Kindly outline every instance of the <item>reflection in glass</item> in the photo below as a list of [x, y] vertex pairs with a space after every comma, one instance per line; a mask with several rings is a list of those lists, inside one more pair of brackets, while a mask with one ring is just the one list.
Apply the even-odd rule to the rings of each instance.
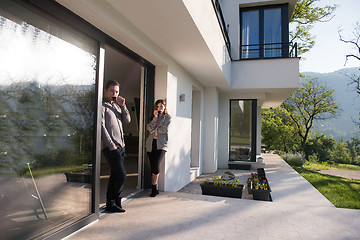
[[[95, 110], [96, 42], [67, 28], [59, 26], [17, 5], [6, 1], [0, 4], [0, 174], [0, 202], [1, 220], [0, 231], [3, 239], [27, 239], [41, 236], [89, 215], [91, 211], [91, 170], [93, 157], [94, 115]], [[27, 16], [26, 21], [19, 18], [19, 16]]]
[[241, 31], [242, 29], [242, 40], [241, 57], [244, 58], [259, 58], [259, 11], [257, 10], [253, 10], [249, 11], [245, 11], [241, 13], [242, 18], [241, 20], [242, 26]]
[[271, 9], [265, 9], [264, 12], [264, 57], [281, 57], [282, 48], [281, 31], [281, 9], [279, 8], [273, 8]]
[[252, 100], [231, 100], [230, 103], [230, 161], [245, 160], [250, 160], [251, 154], [251, 122], [252, 104]]

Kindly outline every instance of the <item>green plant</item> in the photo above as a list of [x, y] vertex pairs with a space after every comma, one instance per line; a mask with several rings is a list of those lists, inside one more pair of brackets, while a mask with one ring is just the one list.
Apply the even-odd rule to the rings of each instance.
[[209, 184], [211, 182], [208, 180], [204, 180], [200, 183], [203, 185]]
[[258, 181], [253, 184], [253, 188], [255, 189], [264, 190], [269, 190], [269, 186], [267, 180], [263, 180], [260, 182]]
[[280, 153], [281, 158], [283, 158], [289, 165], [294, 166], [302, 166], [305, 162], [306, 160], [304, 155], [300, 153], [296, 152], [292, 153], [293, 152], [286, 153], [282, 152], [284, 153]]
[[316, 154], [313, 154], [308, 157], [308, 161], [314, 163], [318, 162], [319, 160]]
[[203, 180], [201, 184], [204, 185], [209, 184], [213, 184], [215, 186], [226, 186], [237, 187], [241, 187], [241, 185], [242, 181], [241, 181], [237, 178], [229, 179], [225, 179], [221, 177], [217, 177], [215, 175], [212, 179], [212, 181], [207, 180]]

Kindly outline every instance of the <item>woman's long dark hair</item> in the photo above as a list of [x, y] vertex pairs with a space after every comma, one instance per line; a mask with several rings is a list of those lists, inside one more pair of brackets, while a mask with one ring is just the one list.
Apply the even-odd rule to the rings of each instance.
[[159, 99], [155, 102], [154, 106], [154, 110], [158, 109], [157, 108], [157, 106], [160, 102], [161, 103], [163, 104], [165, 108], [164, 113], [167, 114], [168, 114], [168, 113], [165, 100], [161, 99]]
[[[158, 109], [157, 108], [157, 105], [160, 103], [162, 103], [164, 106], [165, 107], [164, 112], [165, 114], [169, 114], [168, 113], [165, 100], [161, 99], [159, 99], [155, 102], [154, 106], [154, 110]], [[151, 119], [151, 120], [155, 117], [153, 113], [152, 112]]]

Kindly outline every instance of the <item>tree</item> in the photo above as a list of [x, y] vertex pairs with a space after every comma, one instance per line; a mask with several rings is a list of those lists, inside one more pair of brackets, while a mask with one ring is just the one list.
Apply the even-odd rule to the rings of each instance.
[[309, 134], [315, 120], [322, 120], [331, 118], [336, 117], [336, 114], [339, 107], [335, 102], [334, 97], [334, 90], [327, 89], [325, 86], [321, 86], [316, 79], [307, 79], [303, 86], [288, 98], [281, 106], [288, 112], [290, 117], [294, 122], [296, 127], [296, 131], [299, 136], [301, 140], [301, 151], [304, 152], [305, 145], [309, 136]]
[[331, 138], [327, 138], [325, 134], [320, 135], [315, 133], [315, 134], [312, 138], [307, 141], [305, 149], [305, 154], [308, 160], [310, 156], [316, 156], [317, 161], [323, 162], [328, 160], [332, 150], [333, 150], [336, 144], [335, 140]]
[[[358, 22], [355, 26], [353, 32], [353, 34], [352, 38], [348, 39], [344, 39], [342, 35], [342, 31], [340, 28], [338, 31], [339, 37], [342, 42], [352, 45], [354, 48], [355, 52], [346, 55], [345, 66], [349, 58], [354, 58], [360, 61], [360, 23]], [[360, 95], [360, 72], [358, 74], [350, 74], [346, 75], [349, 79], [350, 80], [349, 85], [353, 86], [354, 90]], [[354, 121], [360, 128], [360, 120], [359, 122]], [[359, 115], [359, 121], [360, 119], [360, 113]], [[360, 70], [360, 68], [359, 67], [359, 72]]]
[[290, 19], [290, 23], [294, 26], [294, 30], [290, 31], [290, 42], [298, 42], [298, 53], [301, 54], [306, 52], [310, 50], [314, 46], [315, 42], [315, 36], [311, 35], [310, 31], [314, 24], [318, 22], [326, 22], [331, 20], [334, 12], [336, 8], [336, 5], [331, 6], [329, 5], [321, 7], [315, 6], [316, 2], [320, 2], [320, 0], [299, 0], [296, 4], [294, 11]]
[[[354, 48], [356, 52], [357, 53], [351, 53], [346, 55], [346, 58], [345, 65], [349, 58], [354, 58], [360, 61], [360, 47], [359, 43], [360, 37], [360, 24], [358, 21], [355, 26], [353, 32], [353, 37], [350, 39], [344, 39], [342, 35], [342, 31], [340, 28], [338, 31], [339, 36], [340, 40], [341, 41], [348, 44], [351, 44]], [[357, 93], [360, 93], [359, 79], [357, 79]]]
[[277, 150], [281, 150], [286, 152], [291, 151], [299, 151], [299, 144], [300, 140], [297, 134], [295, 125], [291, 119], [289, 114], [283, 107], [279, 107], [275, 109], [264, 109], [262, 112], [262, 125], [261, 123], [262, 142], [266, 147], [268, 149]]
[[330, 154], [329, 159], [330, 162], [337, 163], [350, 164], [351, 162], [351, 158], [349, 149], [346, 148], [346, 143], [342, 142], [343, 141], [339, 141], [335, 144], [334, 149]]

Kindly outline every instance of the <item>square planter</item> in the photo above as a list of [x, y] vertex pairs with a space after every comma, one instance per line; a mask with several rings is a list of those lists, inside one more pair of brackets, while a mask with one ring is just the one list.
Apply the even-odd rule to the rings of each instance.
[[218, 186], [212, 185], [214, 184], [210, 182], [210, 183], [200, 185], [202, 190], [202, 194], [204, 195], [208, 195], [225, 197], [238, 198], [242, 198], [242, 195], [243, 185], [239, 185], [239, 187], [223, 186]]
[[265, 172], [264, 168], [259, 168], [257, 169], [258, 177], [261, 181], [262, 180], [266, 179]]
[[250, 170], [251, 168], [251, 164], [245, 163], [233, 163], [229, 162], [228, 164], [228, 168], [230, 169], [241, 170]]
[[254, 189], [252, 189], [253, 199], [255, 200], [270, 201], [271, 199], [270, 194], [271, 190]]
[[64, 173], [66, 177], [68, 183], [69, 182], [86, 183], [91, 183], [91, 174], [89, 173], [75, 173], [68, 172]]

